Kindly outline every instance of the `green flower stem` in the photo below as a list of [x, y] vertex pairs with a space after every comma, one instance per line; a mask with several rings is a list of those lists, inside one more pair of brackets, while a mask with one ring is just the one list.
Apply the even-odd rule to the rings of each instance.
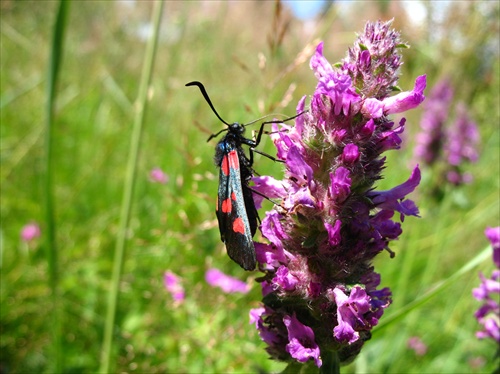
[[59, 373], [63, 371], [62, 337], [63, 311], [60, 297], [58, 253], [57, 249], [53, 175], [55, 170], [53, 152], [55, 105], [57, 93], [57, 86], [62, 59], [64, 35], [70, 2], [66, 0], [60, 0], [57, 11], [54, 27], [47, 76], [46, 96], [45, 143], [45, 170], [43, 184], [43, 198], [45, 227], [44, 244], [48, 264], [49, 286], [51, 293], [52, 313], [52, 353], [52, 370]]
[[312, 359], [304, 363], [300, 363], [296, 361], [290, 362], [287, 366], [282, 372], [282, 374], [310, 374], [314, 373], [325, 374], [340, 374], [340, 363], [339, 358], [337, 353], [332, 351], [326, 351], [321, 353], [322, 365], [319, 369], [316, 365]]
[[116, 244], [114, 257], [112, 278], [108, 296], [108, 303], [100, 367], [100, 372], [105, 373], [111, 372], [112, 346], [120, 280], [125, 256], [126, 242], [126, 238], [129, 227], [131, 212], [132, 200], [134, 191], [138, 157], [140, 149], [140, 143], [148, 98], [148, 90], [150, 85], [159, 35], [160, 22], [163, 9], [163, 0], [154, 2], [152, 14], [152, 23], [154, 27], [153, 33], [147, 43], [138, 96], [134, 107], [135, 113], [133, 127], [130, 142], [130, 147], [125, 179], [123, 197], [121, 207], [119, 227]]

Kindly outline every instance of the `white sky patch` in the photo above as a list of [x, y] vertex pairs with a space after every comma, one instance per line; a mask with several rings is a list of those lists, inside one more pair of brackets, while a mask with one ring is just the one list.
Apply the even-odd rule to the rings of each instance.
[[419, 26], [424, 25], [426, 20], [427, 14], [427, 10], [424, 4], [420, 1], [404, 1], [402, 4], [407, 13], [410, 17], [411, 22]]
[[[415, 25], [419, 26], [423, 26], [426, 22], [427, 14], [429, 7], [422, 1], [403, 1], [402, 4], [407, 13], [410, 17], [410, 19]], [[431, 18], [436, 22], [440, 22], [444, 19], [449, 7], [452, 3], [452, 0], [443, 0], [439, 1], [434, 1], [430, 3], [430, 8], [432, 12]]]

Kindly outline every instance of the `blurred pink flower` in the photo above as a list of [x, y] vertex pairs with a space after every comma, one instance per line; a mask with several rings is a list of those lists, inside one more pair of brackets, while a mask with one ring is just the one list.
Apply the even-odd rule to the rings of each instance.
[[150, 172], [150, 177], [151, 181], [163, 184], [165, 184], [168, 182], [169, 178], [167, 174], [163, 172], [160, 168], [156, 167], [157, 168], [153, 168]]
[[21, 231], [21, 239], [26, 242], [29, 242], [41, 236], [41, 231], [39, 225], [36, 223], [31, 223], [24, 226]]
[[419, 337], [415, 336], [409, 338], [407, 344], [408, 348], [414, 350], [416, 355], [418, 356], [422, 356], [426, 354], [427, 350], [427, 346], [426, 345]]
[[166, 271], [164, 274], [164, 284], [167, 291], [170, 292], [175, 302], [183, 302], [185, 298], [185, 292], [183, 287], [181, 284], [181, 279], [177, 275], [170, 271]]
[[250, 286], [241, 280], [237, 279], [225, 274], [217, 269], [213, 268], [208, 270], [205, 275], [205, 279], [210, 286], [221, 288], [223, 292], [228, 293], [246, 293], [250, 290]]

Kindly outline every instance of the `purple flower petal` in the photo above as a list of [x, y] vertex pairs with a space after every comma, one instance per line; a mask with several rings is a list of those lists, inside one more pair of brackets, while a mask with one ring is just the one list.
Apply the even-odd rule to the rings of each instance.
[[332, 199], [337, 204], [343, 203], [350, 193], [351, 182], [350, 174], [349, 170], [341, 166], [336, 169], [334, 173], [330, 173], [330, 180], [331, 184], [329, 188], [329, 194]]
[[256, 208], [259, 209], [265, 196], [270, 199], [279, 198], [283, 198], [286, 194], [285, 185], [283, 181], [279, 181], [269, 176], [260, 176], [258, 177], [253, 177], [252, 180], [254, 184], [251, 186], [252, 190], [259, 192], [260, 194], [253, 193], [253, 198]]
[[277, 158], [281, 160], [286, 160], [288, 153], [289, 149], [293, 144], [292, 137], [291, 139], [293, 128], [285, 124], [280, 124], [280, 126], [273, 124], [272, 129], [271, 139], [272, 139], [277, 149]]
[[280, 266], [276, 272], [276, 274], [272, 281], [277, 286], [281, 289], [285, 291], [291, 291], [295, 290], [296, 286], [298, 283], [298, 279], [292, 274], [291, 274], [286, 266]]
[[292, 146], [289, 150], [287, 155], [286, 162], [288, 168], [289, 176], [297, 179], [300, 184], [306, 184], [310, 185], [312, 179], [313, 173], [312, 169], [305, 161], [302, 155], [299, 150], [297, 146]]
[[330, 63], [324, 58], [323, 53], [323, 42], [320, 42], [317, 47], [315, 53], [312, 57], [310, 61], [310, 67], [314, 72], [315, 76], [319, 79], [333, 72], [333, 69]]
[[358, 103], [361, 99], [352, 85], [352, 81], [350, 76], [336, 72], [333, 72], [320, 78], [314, 95], [322, 95], [327, 96], [330, 98], [334, 108], [334, 115], [337, 116], [341, 113], [348, 115], [351, 106]]
[[500, 294], [500, 283], [497, 281], [500, 277], [500, 271], [497, 270], [493, 272], [492, 279], [487, 279], [484, 275], [480, 273], [479, 276], [481, 280], [481, 285], [477, 288], [473, 289], [473, 295], [477, 300], [481, 301], [486, 300], [490, 298], [490, 294]]
[[261, 193], [267, 197], [272, 198], [283, 198], [286, 194], [284, 183], [283, 181], [276, 180], [275, 178], [268, 176], [260, 176], [258, 177], [253, 177], [252, 180], [254, 183], [252, 189]]
[[381, 209], [396, 211], [404, 215], [409, 215], [418, 216], [418, 210], [413, 202], [408, 203], [400, 202], [405, 196], [414, 191], [420, 182], [420, 171], [417, 165], [414, 169], [409, 179], [400, 185], [393, 188], [393, 189], [386, 191], [373, 191], [368, 194], [373, 200], [374, 204]]
[[[394, 215], [393, 211], [386, 210], [382, 210], [375, 214], [371, 221], [374, 227], [376, 227], [377, 231], [380, 235], [381, 238], [396, 239], [402, 234], [401, 224], [392, 221], [391, 219]], [[404, 200], [403, 203], [407, 201], [411, 202], [411, 200]]]
[[346, 295], [342, 290], [337, 287], [333, 290], [335, 301], [337, 305], [337, 315], [338, 325], [334, 329], [334, 336], [340, 341], [348, 341], [349, 345], [359, 339], [359, 332], [355, 330], [356, 327], [365, 325], [363, 314], [370, 310], [370, 299], [365, 290], [358, 286], [353, 287], [349, 296]]
[[283, 321], [288, 331], [288, 336], [289, 342], [286, 347], [286, 351], [299, 362], [306, 362], [310, 359], [313, 358], [317, 367], [321, 367], [322, 363], [320, 356], [320, 350], [315, 340], [315, 336], [313, 330], [309, 327], [302, 324], [296, 317], [294, 313], [292, 316], [284, 316]]
[[283, 250], [283, 245], [282, 241], [288, 237], [283, 228], [280, 221], [280, 215], [277, 211], [266, 212], [266, 217], [262, 220], [261, 227], [261, 231], [263, 235], [281, 251]]
[[265, 281], [261, 283], [261, 289], [263, 298], [264, 297], [270, 294], [275, 291], [274, 287], [273, 286], [270, 282], [266, 281]]
[[367, 118], [372, 118], [376, 119], [382, 117], [384, 113], [384, 103], [374, 98], [369, 98], [364, 101], [361, 109], [361, 113]]
[[265, 308], [263, 307], [258, 307], [260, 308], [256, 308], [250, 309], [249, 314], [249, 323], [251, 324], [255, 324], [256, 328], [258, 328], [258, 323], [261, 318], [262, 314], [264, 314], [265, 310]]
[[380, 134], [379, 144], [378, 145], [381, 151], [384, 152], [390, 150], [394, 150], [399, 149], [401, 144], [402, 140], [399, 134], [403, 133], [406, 120], [405, 118], [402, 118], [397, 128], [386, 131]]
[[479, 339], [491, 338], [492, 339], [499, 343], [500, 343], [500, 326], [495, 318], [487, 318], [483, 323], [484, 329], [485, 330], [476, 332], [476, 337]]
[[302, 137], [302, 130], [303, 132], [305, 118], [307, 117], [308, 113], [304, 113], [306, 96], [303, 96], [299, 101], [296, 108], [296, 112], [297, 114], [302, 113], [303, 113], [303, 114], [296, 118], [295, 121], [294, 132], [298, 135], [300, 140]]
[[225, 274], [217, 269], [213, 268], [208, 270], [205, 275], [205, 279], [208, 284], [212, 286], [221, 288], [223, 292], [228, 293], [248, 293], [251, 287], [246, 283], [240, 280]]
[[290, 191], [289, 195], [284, 202], [284, 207], [287, 209], [292, 209], [292, 208], [300, 205], [305, 207], [314, 208], [317, 206], [317, 202], [308, 186], [300, 188], [293, 188], [295, 189], [290, 188], [291, 193]]
[[385, 115], [397, 113], [401, 113], [414, 108], [424, 101], [425, 97], [423, 92], [426, 87], [426, 76], [422, 75], [416, 79], [415, 86], [413, 90], [400, 93], [394, 96], [383, 99], [384, 111]]
[[375, 130], [375, 123], [373, 119], [370, 119], [363, 127], [360, 131], [360, 134], [362, 138], [370, 138], [374, 132]]
[[340, 243], [341, 239], [340, 231], [341, 225], [341, 221], [337, 220], [333, 226], [331, 224], [327, 223], [324, 224], [326, 231], [327, 229], [328, 235], [328, 243], [332, 246], [336, 246]]
[[342, 160], [345, 164], [350, 166], [359, 160], [359, 149], [357, 145], [353, 144], [348, 144], [344, 147], [342, 155]]
[[282, 264], [288, 263], [288, 260], [283, 249], [280, 249], [267, 244], [259, 243], [254, 243], [256, 253], [256, 257], [257, 261], [261, 266], [262, 270], [272, 270], [279, 267]]
[[492, 228], [488, 227], [485, 231], [485, 234], [488, 239], [491, 243], [493, 250], [493, 259], [494, 263], [497, 268], [500, 268], [500, 226], [496, 227]]

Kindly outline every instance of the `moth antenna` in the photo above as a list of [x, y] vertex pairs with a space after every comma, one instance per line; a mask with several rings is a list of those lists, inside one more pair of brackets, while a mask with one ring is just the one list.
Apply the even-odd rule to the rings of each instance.
[[[276, 120], [263, 122], [263, 124], [278, 123], [285, 123], [298, 117], [307, 112], [309, 111], [307, 110], [305, 110], [293, 116], [286, 118], [282, 120]], [[244, 125], [245, 126], [246, 126], [262, 119], [269, 116], [275, 115], [277, 114], [269, 114], [271, 115], [267, 115], [249, 123]]]
[[230, 124], [228, 123], [223, 119], [221, 117], [217, 112], [212, 103], [202, 83], [198, 81], [193, 81], [188, 83], [184, 86], [197, 86], [200, 90], [204, 98], [209, 105], [212, 110], [221, 122], [223, 122], [225, 125], [230, 126]]

